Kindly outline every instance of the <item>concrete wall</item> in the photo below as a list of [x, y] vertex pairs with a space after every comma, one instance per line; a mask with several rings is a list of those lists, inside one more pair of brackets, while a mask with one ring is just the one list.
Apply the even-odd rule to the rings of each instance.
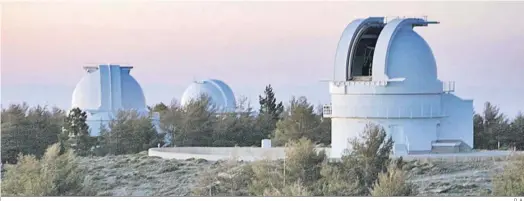
[[[263, 159], [268, 159], [273, 160], [285, 158], [285, 148], [280, 147], [274, 148], [244, 147], [176, 147], [174, 148], [153, 148], [149, 149], [148, 155], [160, 157], [166, 159], [177, 159], [181, 160], [193, 158], [196, 159], [205, 159], [210, 161], [225, 160], [233, 159], [247, 161], [251, 161]], [[458, 161], [500, 160], [504, 160], [513, 155], [522, 155], [524, 152], [500, 151], [478, 151], [480, 152], [440, 154], [414, 154], [401, 157], [405, 160], [425, 160], [430, 161], [435, 160]], [[329, 155], [331, 148], [317, 148], [318, 151], [324, 150]], [[392, 156], [397, 158], [400, 156]]]
[[463, 100], [456, 96], [452, 94], [444, 94], [442, 97], [442, 104], [443, 109], [448, 116], [447, 118], [443, 118], [441, 122], [441, 132], [439, 138], [441, 140], [461, 140], [472, 148], [473, 148], [473, 117], [474, 113], [472, 100]]
[[[171, 147], [169, 148], [151, 148], [148, 152], [149, 156], [156, 156], [167, 159], [179, 159], [200, 158], [212, 161], [233, 159], [245, 161], [253, 161], [257, 160], [268, 159], [272, 160], [281, 159], [285, 158], [285, 148], [281, 147], [270, 148], [250, 147]], [[319, 148], [316, 150], [320, 151], [324, 150], [329, 154], [331, 148]]]

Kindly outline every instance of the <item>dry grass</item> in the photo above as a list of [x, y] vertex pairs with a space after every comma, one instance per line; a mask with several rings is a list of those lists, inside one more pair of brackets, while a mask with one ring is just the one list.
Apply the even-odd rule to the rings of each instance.
[[[215, 162], [195, 159], [189, 160], [162, 159], [158, 157], [148, 157], [146, 151], [138, 154], [116, 156], [94, 157], [82, 157], [78, 158], [79, 169], [86, 169], [89, 177], [85, 179], [84, 184], [87, 188], [81, 193], [70, 193], [77, 195], [87, 194], [95, 192], [97, 196], [183, 196], [194, 195], [200, 185], [200, 179], [206, 174], [212, 176], [210, 181], [221, 181], [211, 192], [213, 196], [248, 195], [288, 195], [299, 195], [301, 191], [284, 190], [284, 186], [293, 189], [301, 189], [296, 186], [297, 181], [287, 180], [285, 186], [283, 176], [283, 161], [238, 162], [234, 160]], [[404, 167], [409, 177], [409, 181], [417, 187], [417, 196], [469, 196], [491, 195], [494, 188], [492, 180], [493, 176], [503, 171], [503, 166], [507, 161], [482, 160], [478, 161], [464, 161], [432, 160], [416, 161], [408, 161]], [[344, 181], [344, 179], [336, 179], [343, 173], [324, 163], [321, 168], [321, 176], [331, 175], [325, 185], [316, 186], [317, 191], [332, 195], [355, 195], [351, 190], [355, 185], [347, 182], [337, 183], [333, 181]], [[7, 172], [5, 172], [2, 182], [2, 192], [7, 188], [18, 188], [23, 185], [16, 183], [9, 184]], [[27, 172], [26, 176], [31, 175], [31, 166], [28, 162], [23, 168], [15, 168], [21, 171]], [[268, 178], [255, 184], [245, 184], [254, 176], [258, 178]], [[209, 189], [202, 189], [203, 193], [198, 195], [209, 196]], [[308, 193], [318, 194], [306, 188]], [[306, 187], [302, 181], [299, 186]], [[34, 182], [35, 190], [38, 182]], [[258, 171], [256, 176], [253, 171]], [[280, 191], [275, 191], [272, 186]], [[279, 181], [270, 183], [269, 181]]]
[[274, 197], [289, 196], [313, 196], [313, 195], [305, 186], [304, 187], [300, 181], [297, 181], [290, 185], [283, 186], [285, 187], [281, 189], [274, 188], [270, 189], [265, 189], [263, 195], [264, 196]]
[[510, 163], [505, 166], [504, 171], [500, 174], [495, 176], [493, 181], [494, 185], [494, 189], [493, 194], [497, 196], [524, 196], [524, 156], [515, 156], [510, 162]]

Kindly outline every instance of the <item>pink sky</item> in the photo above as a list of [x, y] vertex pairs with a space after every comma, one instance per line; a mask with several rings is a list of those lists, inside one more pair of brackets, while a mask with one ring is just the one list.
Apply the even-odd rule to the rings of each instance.
[[107, 3], [4, 3], [2, 8], [1, 41], [1, 70], [2, 104], [26, 101], [31, 104], [50, 104], [65, 108], [69, 107], [74, 86], [84, 73], [81, 66], [100, 63], [117, 63], [133, 65], [132, 75], [142, 84], [148, 104], [179, 98], [187, 85], [194, 79], [215, 78], [223, 80], [231, 86], [236, 94], [249, 97], [254, 105], [258, 102], [257, 96], [266, 84], [273, 84], [279, 97], [286, 101], [292, 95], [306, 95], [314, 104], [330, 102], [327, 85], [318, 81], [331, 79], [335, 49], [341, 33], [347, 24], [358, 17], [404, 15], [426, 15], [433, 20], [438, 20], [442, 24], [416, 29], [432, 47], [437, 61], [439, 76], [442, 80], [456, 81], [457, 94], [469, 98], [473, 98], [477, 107], [487, 100], [494, 102], [510, 115], [514, 115], [519, 110], [524, 111], [524, 25], [521, 14], [524, 9], [524, 2], [381, 2], [223, 2], [191, 3], [185, 2]]

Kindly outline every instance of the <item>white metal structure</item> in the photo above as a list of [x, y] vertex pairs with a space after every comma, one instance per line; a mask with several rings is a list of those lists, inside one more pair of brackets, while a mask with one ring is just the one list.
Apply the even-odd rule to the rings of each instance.
[[207, 79], [209, 80], [197, 81], [193, 82], [184, 92], [181, 99], [181, 105], [185, 106], [193, 100], [198, 100], [202, 95], [206, 95], [211, 99], [211, 103], [215, 105], [219, 112], [230, 112], [235, 111], [236, 107], [236, 100], [232, 90], [227, 84], [222, 81], [214, 79]]
[[348, 25], [341, 36], [337, 49], [334, 70], [334, 77], [329, 86], [331, 97], [331, 104], [324, 106], [324, 116], [332, 119], [332, 144], [331, 157], [336, 158], [340, 157], [345, 149], [349, 148], [348, 140], [359, 136], [367, 123], [380, 124], [395, 141], [394, 150], [395, 155], [404, 155], [420, 152], [430, 152], [434, 150], [438, 150], [438, 146], [446, 146], [457, 143], [461, 150], [470, 149], [473, 145], [473, 107], [472, 100], [463, 100], [452, 94], [455, 86], [453, 82], [445, 83], [437, 78], [436, 62], [430, 47], [422, 37], [413, 30], [414, 27], [439, 23], [428, 21], [424, 18], [395, 18], [388, 22], [382, 17], [372, 17], [364, 19], [357, 19]]
[[[100, 126], [106, 124], [115, 117], [118, 112], [122, 110], [135, 110], [141, 115], [147, 116], [150, 115], [147, 107], [142, 89], [137, 81], [130, 75], [130, 70], [134, 67], [109, 64], [107, 65], [101, 65], [93, 67], [84, 67], [87, 73], [76, 86], [73, 92], [72, 99], [72, 108], [77, 107], [86, 112], [88, 116], [87, 123], [90, 128], [90, 135], [95, 136], [99, 136]], [[158, 130], [159, 116], [158, 112], [151, 115], [153, 122]]]

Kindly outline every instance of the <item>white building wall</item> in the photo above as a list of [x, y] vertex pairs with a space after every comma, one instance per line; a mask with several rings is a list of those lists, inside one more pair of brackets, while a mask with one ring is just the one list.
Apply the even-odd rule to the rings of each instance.
[[407, 95], [382, 95], [378, 94], [372, 95], [346, 95], [334, 94], [331, 96], [332, 102], [332, 118], [343, 117], [381, 118], [433, 118], [442, 116], [440, 94]]
[[364, 130], [367, 123], [373, 123], [381, 126], [385, 130], [387, 135], [393, 139], [395, 144], [394, 149], [395, 154], [398, 155], [405, 148], [406, 154], [410, 151], [431, 151], [431, 142], [437, 140], [437, 125], [441, 120], [437, 118], [413, 119], [368, 119], [346, 118], [332, 118], [332, 157], [338, 158], [344, 153], [345, 149], [352, 148], [347, 141], [360, 137], [360, 135]]
[[448, 116], [442, 120], [441, 124], [441, 128], [440, 139], [444, 139], [461, 140], [472, 148], [474, 143], [473, 140], [473, 114], [474, 116], [473, 101], [471, 100], [464, 100], [452, 94], [444, 94], [442, 97], [442, 106], [445, 112]]

